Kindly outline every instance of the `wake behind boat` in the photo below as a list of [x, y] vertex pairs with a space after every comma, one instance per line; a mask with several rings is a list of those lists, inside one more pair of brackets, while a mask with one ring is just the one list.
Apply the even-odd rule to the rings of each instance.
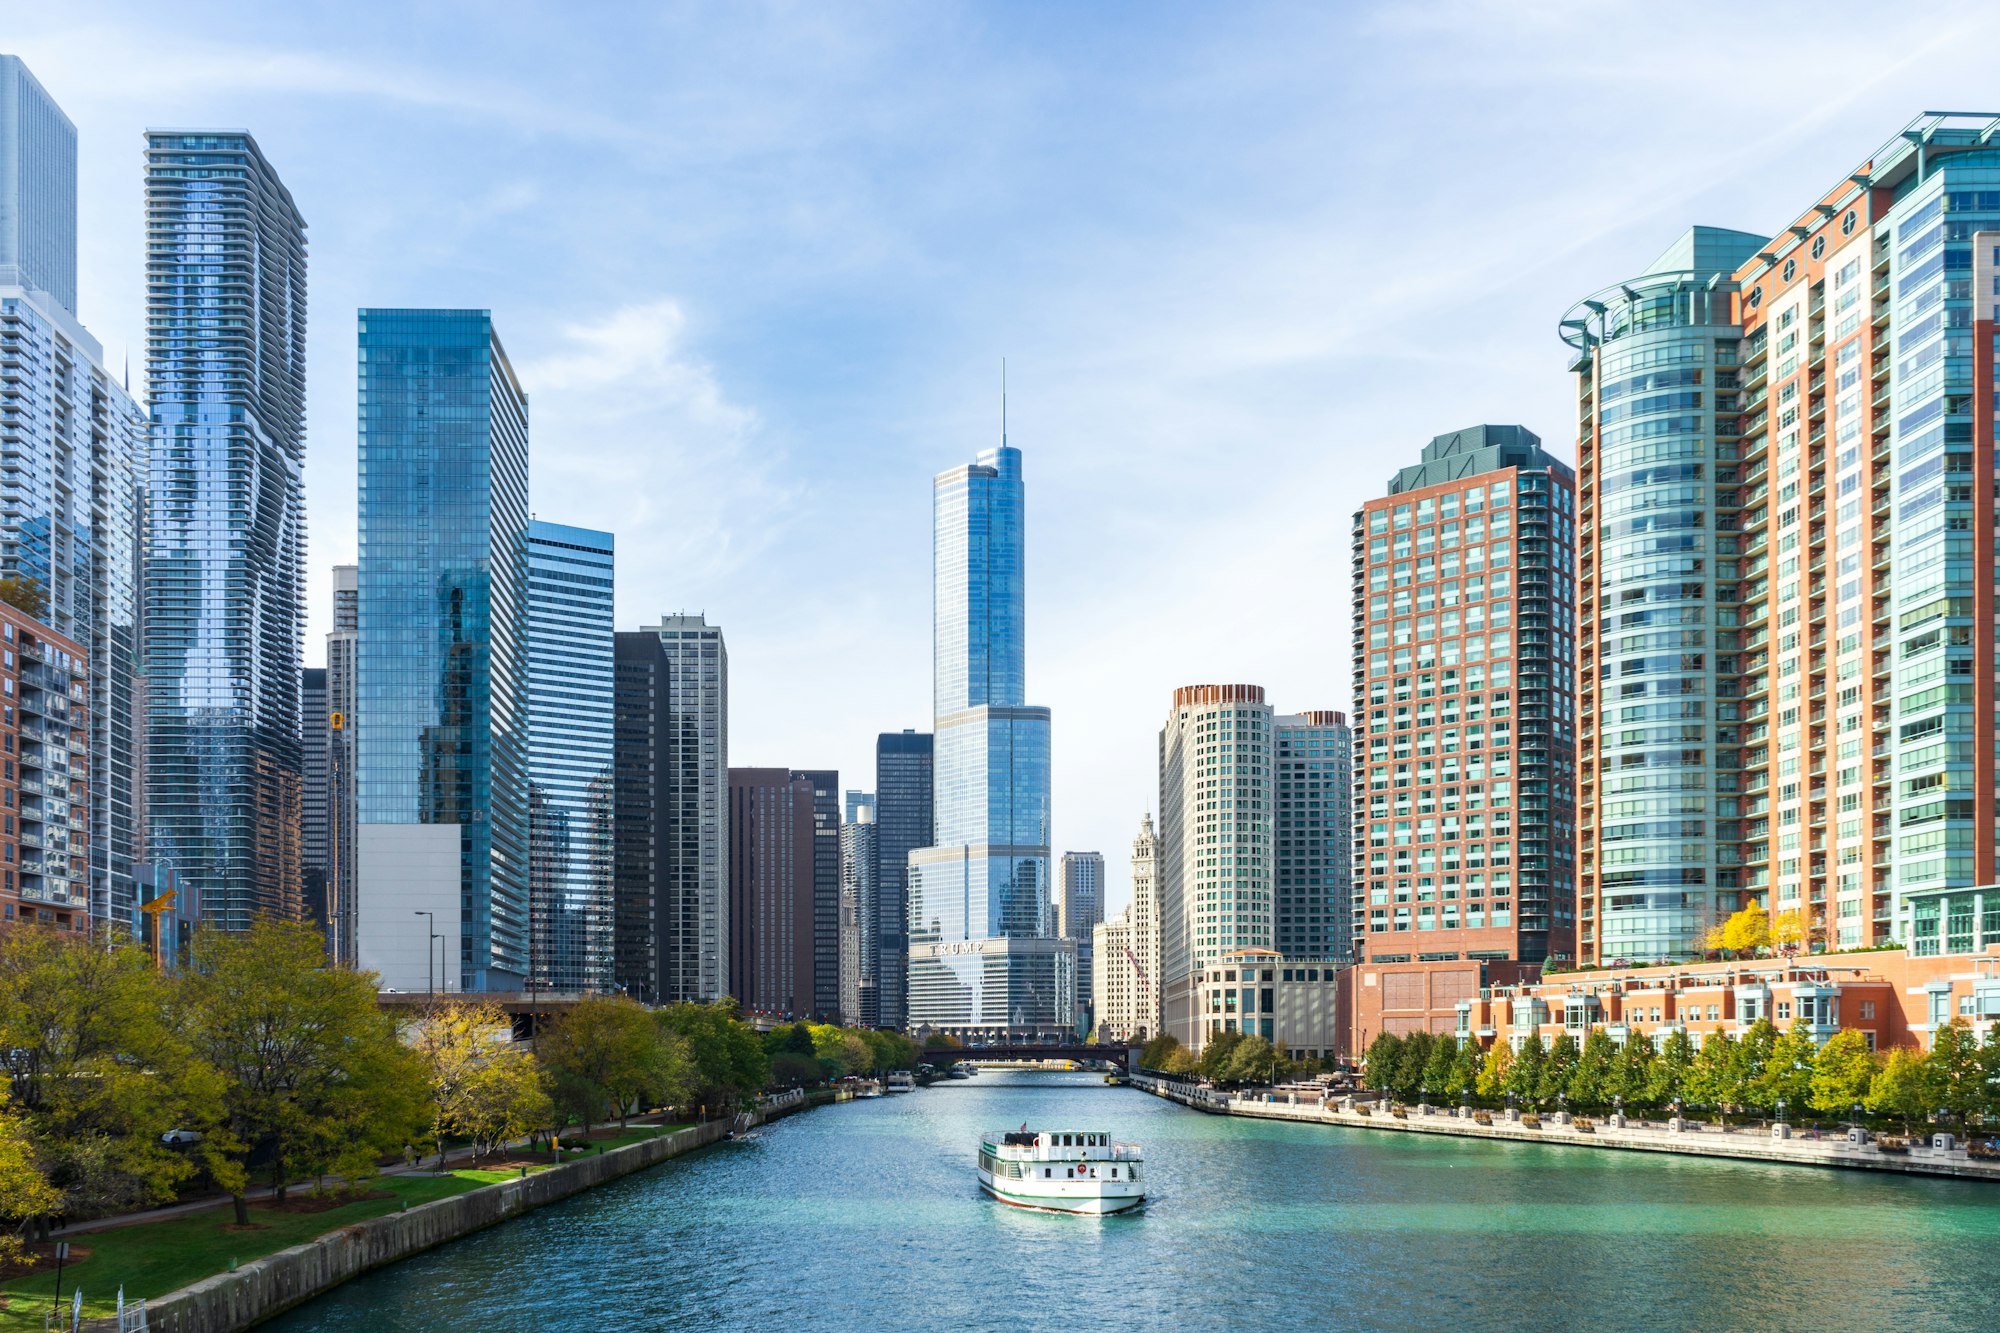
[[1020, 1131], [1000, 1131], [983, 1134], [978, 1169], [981, 1187], [1005, 1204], [1032, 1209], [1100, 1215], [1127, 1211], [1144, 1201], [1141, 1173], [1142, 1153], [1138, 1144], [1114, 1144], [1107, 1133], [1031, 1131], [1024, 1125]]

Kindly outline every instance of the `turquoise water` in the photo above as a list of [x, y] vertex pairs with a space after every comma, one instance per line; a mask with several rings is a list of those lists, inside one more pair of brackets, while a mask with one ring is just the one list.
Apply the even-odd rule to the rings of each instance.
[[[1991, 1186], [1210, 1117], [1083, 1075], [989, 1073], [910, 1094], [815, 1109], [361, 1279], [268, 1327], [286, 1330], [538, 1330], [846, 1328], [1089, 1329], [1164, 1323], [1237, 1329], [2000, 1329], [2000, 1189]], [[1026, 1212], [990, 1202], [974, 1183], [975, 1135], [1028, 1122], [1043, 1128], [1103, 1129], [1146, 1146], [1150, 1203], [1137, 1215], [1095, 1219]]]

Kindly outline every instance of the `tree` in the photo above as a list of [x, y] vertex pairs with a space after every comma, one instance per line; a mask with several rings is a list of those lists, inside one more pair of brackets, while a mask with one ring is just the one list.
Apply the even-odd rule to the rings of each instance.
[[1482, 1068], [1483, 1056], [1475, 1038], [1469, 1036], [1457, 1043], [1448, 1079], [1441, 1091], [1448, 1100], [1458, 1100], [1469, 1096], [1474, 1091]]
[[552, 1081], [557, 1104], [589, 1134], [593, 1121], [608, 1113], [624, 1123], [632, 1112], [653, 1105], [677, 1102], [685, 1095], [689, 1062], [685, 1040], [661, 1028], [644, 1007], [625, 997], [591, 996], [580, 1001], [545, 1027], [536, 1040], [536, 1055]]
[[1603, 1027], [1591, 1027], [1583, 1041], [1567, 1091], [1570, 1102], [1582, 1107], [1600, 1107], [1610, 1104], [1614, 1069], [1618, 1055], [1617, 1047]]
[[1547, 1052], [1538, 1031], [1530, 1031], [1516, 1055], [1507, 1074], [1504, 1091], [1518, 1099], [1531, 1105], [1538, 1105], [1542, 1090], [1542, 1078], [1547, 1065]]
[[857, 1033], [829, 1024], [813, 1024], [810, 1029], [814, 1052], [828, 1072], [828, 1078], [837, 1079], [847, 1074], [868, 1075], [873, 1069], [873, 1052]]
[[1227, 1081], [1237, 1083], [1263, 1082], [1274, 1077], [1280, 1061], [1280, 1054], [1270, 1041], [1259, 1035], [1250, 1034], [1244, 1036], [1233, 1048], [1224, 1074]]
[[1395, 1079], [1402, 1055], [1402, 1039], [1396, 1035], [1385, 1031], [1378, 1034], [1371, 1042], [1364, 1058], [1363, 1081], [1365, 1087], [1377, 1091], [1389, 1091]]
[[488, 1001], [439, 997], [426, 1007], [406, 1028], [405, 1041], [417, 1053], [424, 1078], [433, 1145], [443, 1168], [448, 1134], [463, 1134], [476, 1139], [487, 1124], [494, 1098], [489, 1064], [506, 1059], [511, 1065], [499, 1078], [525, 1077], [517, 1062], [527, 1054], [511, 1043], [511, 1021], [499, 1006]]
[[47, 594], [40, 581], [30, 576], [14, 575], [0, 578], [0, 601], [14, 607], [33, 619], [42, 621], [46, 618], [48, 599]]
[[1972, 1115], [1979, 1112], [1986, 1098], [1985, 1071], [1979, 1048], [1964, 1018], [1955, 1018], [1934, 1032], [1932, 1047], [1926, 1058], [1929, 1077], [1937, 1090], [1936, 1106], [1957, 1117], [1962, 1130]]
[[1422, 1083], [1435, 1100], [1447, 1100], [1452, 1094], [1453, 1071], [1459, 1055], [1460, 1043], [1451, 1033], [1434, 1038], [1429, 1058], [1422, 1073]]
[[1771, 1108], [1772, 1100], [1763, 1096], [1766, 1090], [1765, 1075], [1774, 1056], [1780, 1037], [1775, 1025], [1767, 1018], [1760, 1017], [1749, 1025], [1739, 1043], [1728, 1096], [1729, 1104], [1745, 1109], [1755, 1107], [1766, 1110]]
[[1484, 1101], [1496, 1101], [1505, 1094], [1513, 1063], [1513, 1054], [1510, 1045], [1505, 1040], [1496, 1040], [1486, 1054], [1474, 1084], [1476, 1093]]
[[1724, 925], [1724, 947], [1735, 954], [1751, 953], [1770, 944], [1770, 919], [1764, 907], [1754, 904], [1735, 912]]
[[1620, 1051], [1607, 1077], [1604, 1091], [1607, 1099], [1613, 1105], [1640, 1107], [1654, 1102], [1654, 1072], [1655, 1050], [1650, 1040], [1641, 1034], [1631, 1033]]
[[508, 1143], [534, 1134], [551, 1124], [556, 1111], [545, 1074], [532, 1054], [518, 1045], [494, 1043], [472, 1070], [453, 1121], [453, 1129], [471, 1139], [475, 1161], [498, 1151]]
[[1651, 1081], [1648, 1091], [1650, 1103], [1663, 1107], [1688, 1096], [1688, 1076], [1694, 1064], [1694, 1047], [1685, 1029], [1677, 1027], [1670, 1031], [1657, 1056], [1651, 1063]]
[[1397, 1062], [1392, 1087], [1396, 1096], [1403, 1101], [1413, 1101], [1419, 1096], [1423, 1085], [1423, 1076], [1436, 1040], [1430, 1032], [1419, 1030], [1405, 1036]]
[[1824, 1114], [1843, 1115], [1853, 1106], [1867, 1102], [1878, 1067], [1877, 1057], [1868, 1049], [1863, 1032], [1853, 1029], [1844, 1029], [1834, 1034], [1815, 1056], [1810, 1083], [1810, 1106]]
[[685, 1039], [691, 1064], [690, 1096], [700, 1107], [723, 1109], [733, 1113], [746, 1099], [769, 1083], [772, 1065], [754, 1031], [737, 1017], [735, 1002], [726, 998], [704, 1005], [681, 1002], [655, 1012], [654, 1019], [665, 1030]]
[[1939, 1104], [1940, 1089], [1933, 1069], [1923, 1055], [1908, 1048], [1897, 1048], [1891, 1052], [1871, 1085], [1866, 1104], [1871, 1111], [1902, 1117], [1906, 1134], [1912, 1132], [1912, 1122], [1927, 1117]]
[[772, 1086], [786, 1090], [812, 1085], [821, 1081], [824, 1071], [818, 1059], [785, 1049], [770, 1059], [771, 1076], [770, 1081]]
[[1810, 943], [1811, 927], [1809, 918], [1805, 912], [1798, 908], [1780, 910], [1770, 924], [1770, 943], [1778, 952], [1790, 957], [1806, 950]]
[[1180, 1077], [1193, 1077], [1198, 1073], [1199, 1061], [1193, 1052], [1177, 1045], [1167, 1056], [1161, 1067], [1163, 1072]]
[[1985, 1040], [1979, 1048], [1979, 1063], [1981, 1072], [1982, 1092], [1979, 1104], [1979, 1115], [1988, 1120], [2000, 1118], [2000, 1023], [1989, 1027]]
[[1181, 1049], [1181, 1044], [1173, 1035], [1163, 1033], [1152, 1038], [1145, 1043], [1142, 1049], [1140, 1061], [1142, 1068], [1165, 1070], [1170, 1056]]
[[1551, 1044], [1545, 1064], [1537, 1084], [1536, 1097], [1539, 1104], [1555, 1102], [1568, 1097], [1580, 1062], [1579, 1048], [1571, 1035], [1565, 1031], [1558, 1035]]
[[1740, 1093], [1745, 1083], [1742, 1044], [1725, 1032], [1715, 1032], [1705, 1038], [1684, 1080], [1683, 1095], [1694, 1103], [1707, 1105], [1714, 1108], [1718, 1122], [1725, 1111], [1740, 1103]]
[[[0, 1083], [0, 1220], [19, 1226], [51, 1214], [60, 1201], [60, 1192], [50, 1184], [38, 1166], [26, 1124], [12, 1111], [5, 1085]], [[27, 1252], [18, 1235], [0, 1233], [0, 1266], [21, 1263]]]
[[254, 1156], [281, 1202], [293, 1178], [333, 1170], [352, 1180], [372, 1174], [377, 1157], [402, 1145], [420, 1122], [420, 1074], [398, 1037], [395, 1022], [378, 1007], [373, 975], [325, 966], [324, 937], [306, 924], [258, 920], [246, 932], [199, 931], [188, 967], [179, 978], [186, 1029], [201, 1060], [221, 1076], [220, 1116], [201, 1146], [212, 1175], [234, 1201], [238, 1225], [248, 1224], [245, 1193]]
[[1236, 1031], [1225, 1031], [1211, 1037], [1203, 1046], [1199, 1058], [1198, 1066], [1201, 1077], [1208, 1082], [1218, 1084], [1226, 1081], [1229, 1067], [1236, 1048], [1244, 1039], [1244, 1034]]
[[174, 1129], [207, 1130], [220, 1097], [220, 1081], [194, 1055], [164, 979], [145, 950], [125, 943], [106, 948], [72, 934], [16, 924], [0, 936], [0, 1051], [6, 1051], [14, 1104], [28, 1125], [47, 1179], [61, 1194], [55, 1211], [75, 1221], [169, 1200], [195, 1169], [193, 1161], [161, 1145], [161, 1136]]
[[1769, 1056], [1753, 1087], [1751, 1102], [1758, 1107], [1774, 1110], [1781, 1099], [1791, 1110], [1802, 1110], [1810, 1104], [1817, 1047], [1808, 1025], [1801, 1019], [1774, 1042]]

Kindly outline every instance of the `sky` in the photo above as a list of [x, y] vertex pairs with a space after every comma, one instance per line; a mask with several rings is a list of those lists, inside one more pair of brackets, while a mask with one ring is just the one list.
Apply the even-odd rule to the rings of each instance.
[[1028, 489], [1028, 700], [1053, 709], [1055, 849], [1102, 849], [1116, 911], [1137, 821], [1157, 801], [1156, 736], [1178, 684], [1256, 682], [1280, 711], [1350, 707], [1348, 521], [1434, 435], [1481, 422], [1522, 423], [1573, 459], [1573, 392], [1555, 327], [1574, 300], [1638, 273], [1692, 223], [1776, 232], [1923, 110], [2000, 110], [1992, 59], [2000, 6], [1938, 3], [1905, 25], [1880, 5], [1629, 4], [1574, 0], [1371, 4], [787, 3], [96, 3], [0, 3], [0, 49], [22, 56], [80, 131], [80, 313], [113, 364], [143, 375], [141, 133], [148, 126], [250, 128], [310, 224], [308, 666], [323, 663], [332, 565], [355, 559], [355, 316], [358, 306], [488, 307], [531, 398], [531, 499], [539, 517], [617, 533], [619, 626], [697, 610], [725, 628], [731, 663], [730, 760], [740, 766], [838, 767], [845, 787], [872, 788], [875, 734], [930, 724], [930, 477], [999, 442], [1001, 359]]

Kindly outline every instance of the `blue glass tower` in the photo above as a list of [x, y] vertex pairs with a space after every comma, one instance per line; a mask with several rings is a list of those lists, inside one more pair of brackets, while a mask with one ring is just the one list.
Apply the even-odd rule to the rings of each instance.
[[147, 362], [152, 419], [143, 593], [148, 849], [152, 861], [169, 867], [204, 919], [227, 929], [244, 929], [257, 914], [294, 917], [300, 913], [300, 722], [306, 282], [305, 222], [253, 138], [244, 131], [154, 130], [147, 133], [146, 169], [148, 324]]
[[953, 1030], [1054, 1030], [1070, 1024], [1075, 992], [1075, 946], [1055, 936], [1049, 896], [1049, 711], [1025, 704], [1025, 523], [1020, 451], [1004, 444], [934, 480], [934, 845], [910, 853], [910, 1025]]
[[524, 621], [527, 572], [528, 403], [485, 310], [361, 310], [359, 317], [359, 564], [357, 742], [357, 962], [396, 989], [514, 990], [526, 980], [530, 959]]
[[527, 646], [529, 887], [533, 975], [538, 985], [564, 991], [609, 991], [613, 985], [613, 916], [614, 540], [612, 534], [531, 519], [528, 528]]

